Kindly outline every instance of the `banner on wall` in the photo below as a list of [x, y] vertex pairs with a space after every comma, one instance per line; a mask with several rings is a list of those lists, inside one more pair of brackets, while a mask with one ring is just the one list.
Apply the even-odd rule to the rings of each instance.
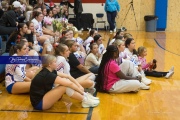
[[[82, 3], [105, 3], [106, 0], [82, 0]], [[55, 3], [60, 3], [60, 0], [51, 0]], [[49, 0], [44, 0], [44, 2], [48, 2], [49, 4]], [[68, 0], [72, 3], [75, 1], [73, 0]]]

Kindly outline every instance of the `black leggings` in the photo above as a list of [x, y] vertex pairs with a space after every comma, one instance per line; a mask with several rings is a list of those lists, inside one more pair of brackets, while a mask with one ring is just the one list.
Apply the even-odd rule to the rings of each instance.
[[167, 76], [165, 75], [169, 72], [165, 72], [151, 71], [146, 71], [144, 72], [146, 76], [160, 77], [162, 77]]

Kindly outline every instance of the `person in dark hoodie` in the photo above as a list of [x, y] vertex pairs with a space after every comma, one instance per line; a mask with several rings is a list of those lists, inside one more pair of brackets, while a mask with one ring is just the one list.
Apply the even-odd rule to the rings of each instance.
[[16, 1], [14, 1], [12, 5], [12, 9], [3, 14], [3, 15], [0, 19], [0, 34], [2, 35], [6, 34], [10, 35], [13, 31], [15, 31], [18, 25], [16, 13], [17, 12], [19, 11], [21, 6], [20, 2]]

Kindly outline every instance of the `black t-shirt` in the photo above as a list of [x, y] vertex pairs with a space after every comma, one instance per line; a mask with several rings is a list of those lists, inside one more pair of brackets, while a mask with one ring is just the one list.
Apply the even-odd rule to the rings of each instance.
[[21, 37], [25, 37], [28, 41], [28, 42], [32, 42], [32, 45], [34, 43], [33, 38], [33, 33], [29, 34], [24, 34], [24, 36], [22, 36], [16, 31], [17, 32], [13, 32], [10, 36], [6, 44], [6, 52], [9, 52], [10, 49], [13, 44], [15, 44], [17, 39], [21, 40], [20, 39]]
[[42, 100], [44, 95], [49, 91], [52, 89], [54, 82], [57, 76], [57, 71], [53, 70], [55, 71], [51, 72], [48, 69], [44, 68], [43, 68], [34, 78], [31, 83], [30, 90], [30, 100], [33, 107], [36, 107], [41, 100]]
[[68, 60], [69, 59], [70, 70], [70, 74], [75, 78], [79, 77], [83, 75], [85, 75], [85, 73], [81, 72], [77, 67], [79, 64], [80, 66], [80, 63], [74, 54], [75, 53], [70, 53]]

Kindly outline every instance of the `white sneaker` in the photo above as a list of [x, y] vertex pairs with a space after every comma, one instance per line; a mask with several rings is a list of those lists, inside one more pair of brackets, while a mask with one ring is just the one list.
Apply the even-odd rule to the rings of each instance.
[[142, 81], [141, 84], [140, 88], [143, 90], [149, 90], [150, 88], [150, 86], [146, 86]]
[[152, 84], [151, 83], [151, 81], [150, 81], [144, 77], [141, 79], [141, 83], [142, 82], [146, 85]]
[[97, 97], [92, 96], [90, 93], [86, 93], [87, 97], [89, 97], [91, 99], [95, 100], [99, 100], [99, 98]]
[[174, 66], [172, 66], [170, 70], [168, 72], [174, 71]]
[[111, 33], [114, 31], [110, 30], [110, 34]]
[[165, 77], [167, 79], [171, 77], [174, 73], [174, 71], [171, 71], [167, 73]]
[[113, 32], [116, 33], [116, 27]]
[[85, 108], [98, 106], [99, 102], [99, 100], [96, 100], [90, 99], [88, 96], [87, 99], [83, 101], [82, 102], [82, 107], [84, 107]]

